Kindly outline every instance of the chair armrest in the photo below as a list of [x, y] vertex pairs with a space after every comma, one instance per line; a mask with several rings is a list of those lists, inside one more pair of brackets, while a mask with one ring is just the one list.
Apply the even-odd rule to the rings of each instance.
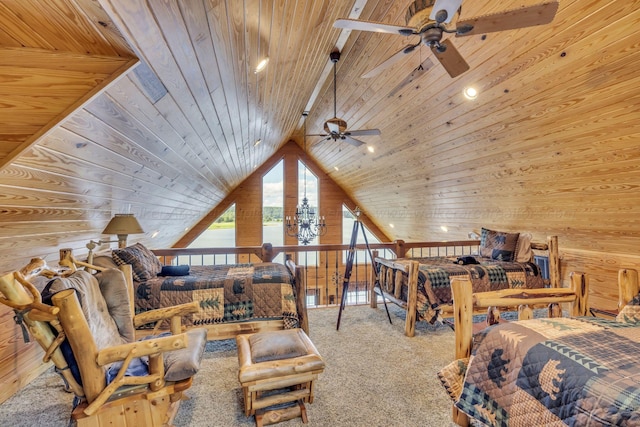
[[135, 357], [148, 356], [164, 352], [182, 349], [187, 347], [188, 343], [188, 337], [186, 333], [144, 340], [106, 348], [99, 351], [96, 360], [97, 364], [101, 366], [118, 361], [125, 360], [129, 354], [133, 352]]
[[181, 304], [169, 307], [161, 308], [148, 311], [135, 315], [133, 321], [135, 329], [136, 328], [149, 323], [156, 322], [160, 320], [169, 319], [176, 316], [183, 316], [187, 314], [195, 313], [200, 310], [199, 304], [196, 300], [192, 302]]

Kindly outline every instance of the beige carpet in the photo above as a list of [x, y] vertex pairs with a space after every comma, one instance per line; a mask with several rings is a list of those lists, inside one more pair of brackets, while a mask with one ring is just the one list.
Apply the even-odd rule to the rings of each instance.
[[[308, 405], [309, 426], [450, 426], [451, 404], [436, 377], [437, 370], [452, 360], [454, 352], [454, 332], [447, 326], [434, 327], [419, 321], [414, 339], [403, 336], [404, 312], [391, 305], [393, 325], [389, 324], [383, 306], [375, 310], [365, 306], [348, 306], [343, 313], [340, 330], [336, 332], [337, 308], [314, 309], [309, 312], [311, 338], [326, 362], [326, 368], [317, 385], [314, 404]], [[204, 358], [202, 369], [188, 393], [191, 399], [183, 402], [175, 420], [175, 426], [254, 426], [253, 417], [245, 417], [242, 410], [242, 395], [237, 378], [237, 361], [235, 340], [209, 342]], [[72, 396], [61, 390], [58, 377], [49, 371], [0, 406], [0, 426], [67, 426]], [[283, 427], [304, 425], [299, 418], [278, 424]]]

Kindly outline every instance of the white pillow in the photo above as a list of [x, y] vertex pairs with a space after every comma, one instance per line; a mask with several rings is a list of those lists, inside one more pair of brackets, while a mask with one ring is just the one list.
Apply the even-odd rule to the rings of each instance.
[[533, 258], [533, 253], [531, 248], [531, 244], [532, 236], [530, 233], [520, 233], [517, 243], [516, 252], [516, 262], [531, 262]]

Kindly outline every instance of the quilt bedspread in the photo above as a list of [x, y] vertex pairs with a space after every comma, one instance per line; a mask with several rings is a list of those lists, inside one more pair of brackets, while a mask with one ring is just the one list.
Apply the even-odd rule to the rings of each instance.
[[158, 276], [143, 282], [136, 282], [136, 312], [140, 313], [148, 310], [196, 301], [200, 304], [200, 312], [191, 315], [191, 319], [185, 319], [185, 325], [201, 325], [260, 320], [284, 319], [285, 327], [298, 327], [298, 320], [293, 276], [285, 265], [276, 263], [256, 263], [208, 266], [191, 266], [187, 276], [165, 277]]
[[[543, 288], [545, 284], [536, 264], [500, 261], [481, 257], [474, 257], [479, 264], [456, 264], [456, 257], [429, 257], [427, 258], [409, 258], [396, 260], [398, 264], [408, 263], [413, 260], [419, 262], [419, 273], [417, 303], [418, 319], [432, 323], [439, 317], [438, 306], [442, 304], [452, 304], [452, 297], [450, 283], [451, 278], [457, 276], [465, 276], [471, 280], [473, 292], [482, 292], [513, 288]], [[403, 297], [406, 302], [406, 288], [403, 292]]]
[[584, 317], [578, 318], [537, 319], [501, 324], [484, 330], [474, 345], [475, 351], [470, 360], [459, 398], [455, 403], [458, 408], [480, 422], [490, 426], [535, 426], [539, 425], [600, 426], [640, 426], [640, 365], [637, 360], [640, 349], [640, 326], [601, 319]]

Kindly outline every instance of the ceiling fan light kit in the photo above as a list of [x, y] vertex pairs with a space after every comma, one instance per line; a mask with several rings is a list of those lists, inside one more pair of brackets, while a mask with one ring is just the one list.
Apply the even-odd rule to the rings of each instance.
[[467, 71], [470, 67], [455, 47], [451, 39], [442, 40], [444, 33], [451, 33], [459, 37], [516, 29], [550, 23], [554, 18], [558, 8], [558, 1], [552, 1], [531, 6], [527, 6], [492, 14], [462, 20], [454, 18], [460, 14], [462, 0], [414, 0], [408, 8], [405, 16], [407, 25], [402, 26], [352, 19], [339, 19], [333, 24], [336, 28], [387, 33], [405, 36], [419, 36], [420, 40], [416, 43], [408, 45], [366, 73], [361, 77], [368, 78], [373, 77], [397, 62], [406, 55], [412, 53], [421, 43], [429, 47], [449, 75], [454, 78]]

